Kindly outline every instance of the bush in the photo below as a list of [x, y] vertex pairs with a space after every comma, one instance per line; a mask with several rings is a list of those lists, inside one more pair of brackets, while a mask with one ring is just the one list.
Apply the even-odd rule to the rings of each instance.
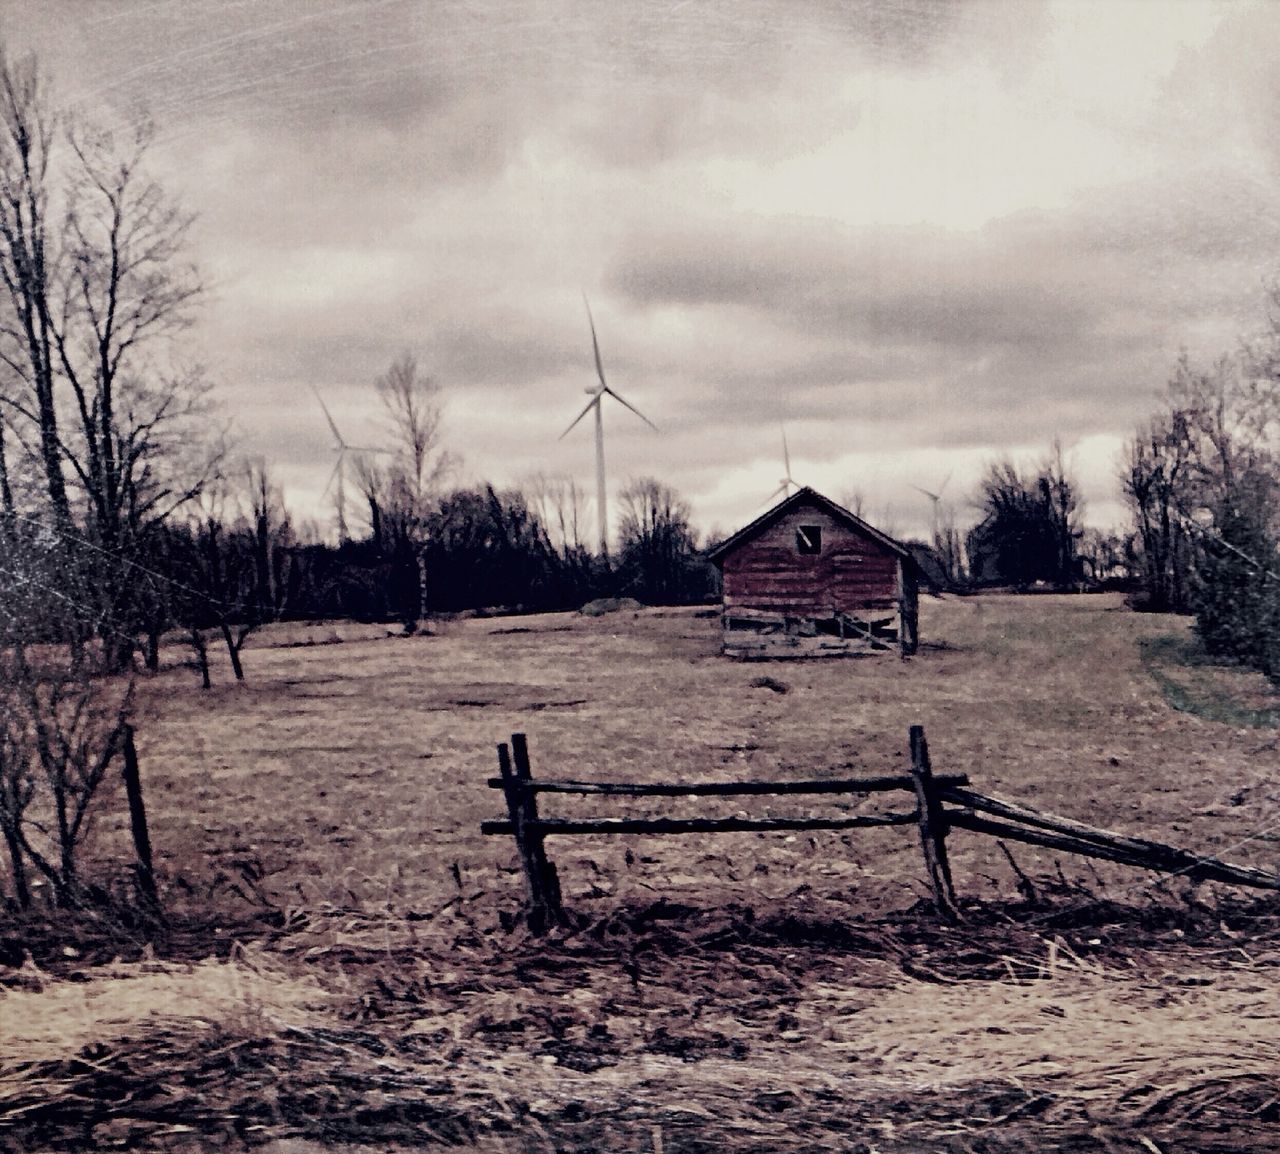
[[1233, 507], [1220, 514], [1215, 532], [1204, 539], [1193, 588], [1193, 607], [1197, 631], [1209, 652], [1220, 657], [1228, 657], [1261, 671], [1274, 681], [1280, 682], [1280, 557], [1274, 540], [1259, 518]]
[[31, 904], [30, 867], [50, 883], [57, 906], [79, 905], [83, 892], [77, 854], [98, 807], [107, 770], [122, 747], [132, 704], [132, 682], [94, 676], [82, 669], [36, 668], [21, 649], [0, 668], [0, 827], [7, 846], [13, 897], [24, 908]]

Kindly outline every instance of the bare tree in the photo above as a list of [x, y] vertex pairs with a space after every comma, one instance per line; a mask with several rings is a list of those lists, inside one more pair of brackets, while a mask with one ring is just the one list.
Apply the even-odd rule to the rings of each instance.
[[1190, 605], [1196, 617], [1196, 628], [1209, 652], [1248, 663], [1280, 684], [1280, 465], [1275, 454], [1273, 437], [1280, 411], [1280, 396], [1269, 382], [1250, 377], [1250, 364], [1242, 357], [1222, 359], [1207, 374], [1189, 369], [1185, 356], [1171, 385], [1171, 397], [1180, 405], [1174, 415], [1186, 425], [1191, 467], [1177, 502], [1181, 522], [1194, 542]]
[[1280, 328], [1278, 288], [1271, 287], [1271, 331], [1232, 354], [1219, 357], [1208, 369], [1196, 366], [1185, 352], [1179, 357], [1157, 412], [1129, 441], [1123, 483], [1137, 532], [1138, 558], [1148, 601], [1153, 609], [1183, 611], [1191, 608], [1199, 570], [1203, 569], [1205, 541], [1230, 524], [1234, 535], [1276, 534], [1280, 527], [1270, 495], [1277, 472], [1276, 434], [1280, 426]]
[[429, 518], [442, 481], [452, 467], [452, 460], [442, 447], [442, 396], [439, 384], [419, 371], [415, 358], [406, 351], [374, 382], [388, 417], [393, 455], [391, 465], [381, 466], [366, 457], [358, 462], [360, 487], [369, 505], [372, 537], [392, 568], [391, 584], [397, 591], [396, 601], [406, 633], [412, 633], [427, 610], [428, 575], [426, 562]]
[[207, 384], [199, 370], [173, 368], [174, 342], [188, 325], [201, 294], [199, 278], [182, 256], [191, 220], [144, 170], [153, 128], [144, 120], [123, 137], [100, 131], [55, 110], [32, 58], [13, 63], [0, 55], [0, 359], [8, 378], [0, 394], [6, 422], [20, 442], [32, 445], [44, 476], [42, 500], [34, 512], [48, 518], [66, 554], [60, 583], [65, 593], [92, 603], [109, 664], [119, 666], [127, 656], [129, 634], [139, 625], [132, 572], [151, 528], [198, 493], [214, 466], [218, 453], [205, 436]]
[[1096, 587], [1110, 580], [1131, 578], [1133, 574], [1132, 557], [1132, 537], [1094, 528], [1086, 528], [1082, 536], [1078, 550], [1085, 576]]
[[[1213, 510], [1239, 490], [1241, 480], [1251, 472], [1276, 470], [1275, 434], [1280, 425], [1280, 389], [1272, 385], [1254, 361], [1264, 355], [1257, 347], [1252, 354], [1224, 355], [1207, 370], [1196, 367], [1185, 352], [1179, 358], [1168, 387], [1166, 402], [1172, 435], [1187, 442], [1185, 453], [1187, 461], [1182, 497], [1188, 509], [1201, 505]], [[1274, 341], [1280, 349], [1280, 333]]]
[[58, 529], [70, 533], [73, 524], [63, 465], [63, 452], [55, 394], [56, 346], [54, 293], [58, 266], [56, 238], [50, 231], [50, 162], [54, 139], [54, 118], [34, 56], [13, 63], [0, 52], [0, 119], [4, 131], [0, 139], [0, 276], [10, 305], [0, 322], [0, 360], [16, 379], [25, 383], [31, 395], [19, 401], [7, 397], [11, 417], [27, 418], [38, 432], [39, 459], [43, 467], [50, 506]]
[[1197, 632], [1210, 653], [1250, 665], [1280, 684], [1280, 280], [1267, 287], [1267, 325], [1262, 333], [1205, 367], [1195, 364], [1185, 352], [1179, 357], [1156, 413], [1130, 443], [1124, 484], [1134, 518], [1134, 555], [1152, 608], [1193, 611]]
[[956, 524], [954, 509], [949, 504], [941, 510], [938, 526], [934, 538], [934, 548], [938, 555], [944, 578], [950, 588], [954, 588], [962, 584], [964, 579], [963, 547], [960, 533]]
[[386, 410], [391, 428], [397, 472], [401, 475], [404, 491], [402, 498], [419, 524], [425, 518], [427, 502], [436, 492], [451, 464], [448, 455], [441, 449], [443, 406], [441, 387], [433, 378], [421, 374], [413, 355], [405, 351], [392, 364], [386, 373], [374, 382]]
[[245, 473], [252, 541], [253, 567], [253, 595], [256, 606], [256, 616], [263, 622], [278, 620], [284, 609], [288, 594], [291, 559], [292, 530], [284, 503], [283, 493], [272, 477], [265, 458], [246, 463]]
[[[187, 539], [179, 548], [183, 563], [175, 583], [181, 590], [184, 621], [205, 689], [210, 685], [205, 631], [215, 629], [222, 635], [236, 681], [246, 679], [241, 654], [250, 635], [280, 615], [287, 586], [287, 545], [289, 530], [277, 490], [263, 461], [246, 464], [242, 477], [243, 489], [238, 493], [225, 484], [210, 488], [203, 496], [198, 517], [193, 517], [186, 528]], [[233, 516], [228, 512], [241, 502], [240, 512]]]
[[1191, 444], [1184, 415], [1178, 413], [1157, 415], [1147, 426], [1139, 430], [1126, 446], [1127, 463], [1120, 479], [1137, 529], [1138, 560], [1145, 594], [1145, 607], [1157, 612], [1185, 612], [1189, 606], [1192, 566], [1195, 548], [1184, 523], [1189, 510], [1183, 507], [1190, 494]]
[[582, 523], [585, 517], [586, 496], [574, 479], [567, 475], [553, 475], [538, 473], [528, 479], [523, 487], [529, 498], [530, 504], [543, 526], [551, 543], [563, 561], [572, 562], [588, 556], [588, 549], [582, 537]]
[[866, 504], [865, 496], [861, 489], [854, 488], [848, 488], [842, 491], [840, 501], [841, 505], [861, 520], [864, 516], [864, 508]]
[[967, 536], [971, 578], [979, 582], [997, 581], [1024, 587], [1042, 581], [1064, 588], [1079, 582], [1078, 544], [1082, 533], [1076, 487], [1068, 475], [1060, 445], [1056, 440], [1047, 456], [1032, 473], [1025, 472], [1010, 459], [991, 462], [979, 486], [978, 503], [985, 517]]
[[0, 542], [12, 549], [16, 543], [17, 509], [8, 462], [8, 448], [9, 432], [3, 407], [0, 405]]
[[620, 525], [621, 547], [618, 572], [628, 590], [650, 604], [669, 604], [688, 600], [692, 585], [690, 577], [697, 546], [691, 524], [689, 507], [672, 488], [651, 477], [631, 481], [618, 495], [622, 510]]
[[26, 731], [20, 722], [18, 704], [12, 676], [8, 674], [0, 684], [0, 829], [3, 833], [9, 857], [11, 878], [16, 901], [23, 910], [30, 906], [31, 896], [22, 841], [22, 834], [28, 809], [35, 795], [36, 782], [32, 756]]

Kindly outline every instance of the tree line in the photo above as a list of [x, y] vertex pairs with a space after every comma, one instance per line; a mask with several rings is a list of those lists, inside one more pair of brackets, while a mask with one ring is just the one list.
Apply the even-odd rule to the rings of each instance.
[[568, 483], [538, 478], [528, 492], [486, 485], [448, 488], [451, 458], [442, 446], [440, 390], [406, 353], [373, 383], [386, 419], [386, 454], [360, 456], [356, 470], [368, 533], [332, 546], [300, 537], [266, 462], [236, 463], [225, 435], [219, 435], [206, 376], [185, 364], [182, 337], [197, 317], [205, 289], [186, 249], [192, 219], [149, 173], [146, 159], [155, 134], [147, 120], [112, 132], [56, 105], [34, 58], [0, 58], [0, 607], [0, 636], [11, 653], [34, 641], [65, 644], [74, 666], [91, 659], [107, 671], [127, 669], [138, 657], [154, 668], [161, 636], [180, 631], [204, 668], [208, 643], [224, 643], [237, 678], [245, 636], [268, 620], [338, 616], [401, 621], [411, 631], [426, 612], [505, 607], [529, 610], [564, 608], [595, 596], [629, 594], [645, 600], [700, 599], [713, 587], [698, 559], [688, 508], [667, 486], [648, 478], [624, 489], [620, 551], [613, 559], [590, 556], [577, 534], [581, 495]]

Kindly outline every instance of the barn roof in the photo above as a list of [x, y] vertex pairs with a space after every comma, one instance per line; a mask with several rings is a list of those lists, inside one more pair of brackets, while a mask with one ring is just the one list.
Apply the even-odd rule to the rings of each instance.
[[869, 524], [851, 512], [806, 485], [732, 535], [708, 554], [708, 560], [720, 565], [726, 555], [768, 529], [801, 505], [815, 506], [856, 532], [866, 535], [909, 562], [914, 559], [907, 547]]

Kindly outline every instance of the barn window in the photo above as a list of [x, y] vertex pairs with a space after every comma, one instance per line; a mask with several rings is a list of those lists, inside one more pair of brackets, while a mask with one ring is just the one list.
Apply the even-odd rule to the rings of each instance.
[[796, 541], [797, 551], [803, 555], [815, 555], [821, 552], [821, 526], [801, 525], [796, 527]]

